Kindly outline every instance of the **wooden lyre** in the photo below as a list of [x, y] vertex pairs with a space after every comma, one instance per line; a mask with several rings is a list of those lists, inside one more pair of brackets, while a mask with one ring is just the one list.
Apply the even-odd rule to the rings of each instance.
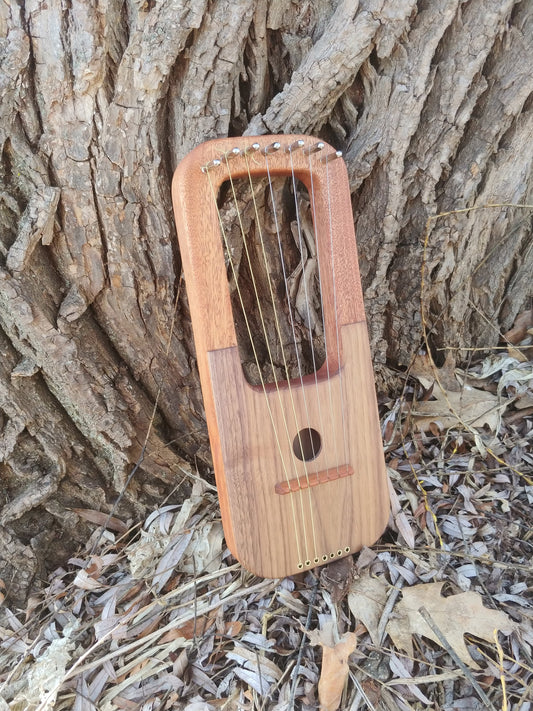
[[[381, 534], [388, 520], [388, 497], [385, 467], [359, 273], [349, 187], [345, 163], [331, 146], [303, 134], [216, 139], [202, 144], [189, 153], [176, 168], [173, 181], [173, 202], [214, 466], [226, 540], [231, 552], [248, 570], [265, 577], [283, 577], [347, 555], [373, 543]], [[243, 178], [249, 181], [286, 175], [305, 184], [312, 206], [322, 304], [324, 339], [326, 357], [322, 366], [310, 374], [275, 381], [252, 386], [244, 376], [238, 346], [228, 280], [237, 279], [217, 201], [222, 184]], [[247, 238], [233, 189], [243, 240]]]

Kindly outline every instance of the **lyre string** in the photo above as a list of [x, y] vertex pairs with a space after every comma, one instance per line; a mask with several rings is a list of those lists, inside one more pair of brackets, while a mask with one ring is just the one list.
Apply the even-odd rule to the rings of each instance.
[[[245, 231], [235, 189], [228, 158], [226, 154], [225, 160], [228, 171], [228, 175], [242, 238], [251, 278], [252, 285], [260, 319], [266, 347], [272, 370], [273, 379], [279, 402], [286, 436], [290, 447], [291, 445], [291, 438], [285, 412], [282, 401], [275, 369], [273, 356], [260, 299]], [[304, 509], [303, 497], [300, 489], [300, 494], [299, 498], [302, 518], [303, 533], [306, 550], [306, 562], [310, 558], [307, 547], [308, 543], [308, 538], [306, 528], [306, 519]], [[298, 479], [298, 472], [294, 459], [291, 457], [295, 478]], [[252, 196], [255, 201], [252, 183], [251, 188]], [[241, 307], [244, 311], [244, 303], [241, 299]], [[228, 256], [231, 261], [231, 254], [228, 250]], [[251, 330], [248, 336], [252, 339]], [[260, 371], [260, 365], [257, 361], [258, 368]]]
[[[243, 298], [238, 282], [238, 278], [234, 263], [231, 257], [230, 247], [220, 211], [218, 207], [217, 198], [213, 184], [209, 172], [209, 166], [205, 166], [205, 172], [207, 175], [210, 186], [225, 247], [228, 257], [237, 293], [254, 356], [266, 402], [277, 447], [282, 464], [286, 481], [289, 483], [290, 479], [275, 422], [268, 397], [267, 391], [258, 356], [253, 339], [251, 327], [247, 316]], [[297, 521], [296, 509], [292, 495], [290, 498], [297, 551], [299, 561], [303, 560]]]
[[[260, 149], [257, 143], [244, 152], [234, 149], [221, 157], [225, 162], [255, 301], [280, 407], [280, 411], [295, 476], [291, 481], [282, 446], [283, 433], [277, 431], [279, 423], [274, 416], [249, 318], [240, 286], [237, 271], [220, 211], [209, 168], [221, 164], [219, 160], [212, 161], [202, 169], [207, 174], [236, 291], [265, 399], [290, 499], [299, 565], [304, 568], [300, 538], [301, 533], [306, 556], [305, 566], [310, 565], [309, 545], [314, 549], [314, 563], [319, 561], [315, 523], [314, 498], [311, 494], [312, 484], [307, 466], [310, 459], [315, 459], [319, 452], [312, 432], [300, 351], [297, 344], [295, 322], [289, 289], [273, 186], [267, 154], [280, 147], [278, 142], [263, 150], [284, 284], [287, 300], [289, 320], [295, 351], [302, 396], [309, 437], [305, 447], [302, 442], [303, 429], [298, 421], [302, 414], [294, 399], [288, 365], [265, 243], [247, 152]], [[277, 337], [279, 341], [285, 374], [285, 382], [297, 432], [293, 443], [281, 394], [269, 335], [258, 289], [255, 271], [243, 222], [229, 160], [237, 155], [244, 156], [257, 228], [272, 307]], [[319, 143], [305, 150], [308, 156], [312, 209], [324, 344], [326, 354], [325, 367], [328, 384], [330, 413], [337, 471], [342, 463], [337, 451], [339, 443], [336, 430], [338, 413], [334, 401], [328, 350], [332, 347], [326, 329], [326, 317], [323, 300], [321, 267], [327, 264], [326, 254], [321, 254], [328, 245], [319, 241], [317, 233], [316, 204], [311, 155], [324, 146]], [[305, 321], [308, 331], [321, 434], [325, 432], [317, 370], [317, 360], [311, 315], [311, 304], [305, 270], [303, 231], [292, 151], [303, 146], [303, 141], [298, 141], [286, 148], [289, 154], [301, 264], [306, 313]], [[329, 241], [336, 348], [340, 394], [340, 402], [345, 462], [348, 462], [346, 426], [341, 358], [340, 334], [337, 310], [336, 258], [333, 241], [333, 226], [329, 166], [330, 159], [339, 157], [340, 151], [321, 159], [326, 165], [326, 186], [329, 223]], [[301, 458], [305, 476], [300, 478], [294, 456], [297, 438], [300, 446]], [[307, 488], [309, 517], [307, 521], [303, 496], [302, 488]], [[298, 492], [299, 506], [295, 501], [294, 494]], [[292, 488], [292, 482], [303, 482]]]
[[288, 284], [288, 280], [283, 255], [283, 249], [281, 239], [280, 230], [275, 203], [275, 199], [269, 166], [268, 158], [265, 154], [265, 162], [270, 191], [273, 213], [281, 265], [287, 302], [289, 319], [296, 357], [298, 372], [298, 376], [303, 387], [303, 370], [297, 343], [295, 326], [291, 304]]
[[[307, 322], [313, 369], [320, 425], [322, 434], [324, 431], [324, 424], [322, 416], [321, 399], [319, 394], [316, 361], [313, 336], [311, 322], [311, 308], [305, 271], [303, 240], [301, 222], [298, 203], [298, 194], [291, 146], [289, 148], [292, 183], [294, 197], [296, 216], [298, 239], [301, 258], [302, 276], [307, 314]], [[311, 445], [314, 458], [319, 453], [314, 451], [314, 445], [311, 437]], [[309, 418], [304, 389], [304, 399], [308, 422], [309, 424]], [[315, 241], [316, 250], [318, 255], [318, 246]], [[322, 306], [322, 294], [321, 296], [321, 308]], [[317, 257], [317, 266], [318, 264], [318, 256]]]
[[[276, 329], [280, 344], [286, 379], [294, 420], [301, 453], [303, 449], [301, 434], [301, 427], [298, 420], [285, 351], [276, 304], [268, 263], [259, 213], [253, 189], [253, 183], [247, 155], [245, 155], [248, 176], [259, 236], [273, 310]], [[307, 461], [302, 459], [307, 486], [307, 491], [314, 550], [314, 561], [318, 562], [318, 551], [314, 518], [314, 511]], [[285, 269], [277, 218], [275, 217], [276, 232], [280, 251], [280, 258], [286, 291], [288, 288], [285, 273]], [[303, 380], [294, 328], [292, 330], [301, 383], [303, 387]], [[273, 194], [273, 188], [270, 173], [267, 167], [267, 173], [273, 209], [275, 215], [275, 202]], [[305, 389], [302, 387], [307, 420], [309, 427], [309, 415], [305, 395]], [[291, 309], [287, 291], [287, 299], [289, 312]], [[265, 153], [265, 160], [268, 166], [268, 159]], [[287, 435], [291, 444], [290, 436], [287, 429]], [[253, 268], [249, 262], [250, 272]], [[265, 340], [267, 335], [265, 330]], [[258, 300], [259, 310], [260, 305]]]

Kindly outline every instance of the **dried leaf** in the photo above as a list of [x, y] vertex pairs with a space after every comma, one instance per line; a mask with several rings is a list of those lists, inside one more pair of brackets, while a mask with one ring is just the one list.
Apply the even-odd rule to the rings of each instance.
[[333, 630], [334, 621], [330, 617], [320, 630], [309, 631], [308, 634], [312, 645], [321, 645], [323, 652], [321, 673], [318, 685], [318, 693], [321, 711], [336, 711], [340, 704], [342, 695], [347, 679], [349, 670], [348, 659], [351, 653], [355, 650], [357, 643], [357, 638], [354, 632], [346, 632], [335, 644]]
[[86, 569], [81, 569], [77, 574], [73, 582], [73, 585], [79, 588], [86, 590], [101, 590], [105, 585], [89, 575]]
[[469, 381], [481, 381], [483, 387], [483, 381], [489, 383], [497, 377], [497, 395], [501, 396], [504, 390], [514, 398], [514, 406], [519, 409], [530, 407], [533, 402], [533, 362], [522, 362], [523, 358], [497, 355], [488, 357], [482, 362], [480, 372], [473, 372], [469, 371], [461, 374]]
[[187, 532], [177, 535], [168, 546], [158, 563], [155, 574], [153, 578], [152, 584], [159, 593], [166, 584], [172, 575], [176, 566], [181, 559], [194, 533], [190, 530]]
[[132, 574], [136, 578], [145, 577], [155, 572], [152, 583], [158, 591], [162, 590], [172, 576], [176, 566], [180, 563], [180, 572], [191, 573], [197, 576], [205, 571], [212, 572], [218, 570], [221, 562], [223, 535], [222, 527], [219, 521], [202, 521], [202, 514], [195, 513], [205, 504], [206, 497], [194, 494], [183, 503], [176, 514], [174, 506], [163, 507], [149, 516], [138, 541], [128, 547], [126, 553], [128, 557]]
[[499, 395], [506, 388], [508, 393], [510, 388], [517, 397], [527, 396], [533, 396], [533, 362], [522, 363], [503, 371], [498, 384], [497, 391]]
[[414, 359], [409, 370], [409, 374], [417, 379], [427, 391], [433, 386], [437, 379], [443, 386], [447, 390], [452, 391], [458, 389], [458, 383], [455, 374], [455, 368], [452, 358], [447, 358], [445, 362], [441, 368], [437, 368], [430, 355], [425, 354], [423, 355], [417, 355]]
[[206, 521], [194, 529], [192, 538], [184, 554], [183, 559], [180, 565], [180, 570], [185, 573], [191, 573], [197, 575], [206, 572], [214, 572], [220, 568], [223, 548], [223, 542], [224, 536], [221, 521]]
[[224, 634], [229, 637], [237, 637], [241, 632], [243, 627], [243, 623], [238, 620], [233, 621], [229, 621], [225, 622], [224, 627]]
[[131, 574], [135, 579], [141, 579], [150, 573], [154, 569], [154, 564], [158, 562], [166, 544], [168, 541], [168, 537], [158, 538], [156, 534], [142, 530], [140, 533], [140, 539], [128, 546], [126, 553], [129, 562]]
[[388, 483], [389, 495], [391, 507], [391, 514], [392, 518], [391, 527], [395, 526], [398, 531], [402, 536], [405, 542], [409, 548], [415, 548], [415, 535], [403, 510], [391, 480], [390, 473], [387, 479]]
[[530, 353], [531, 348], [523, 350], [509, 346], [508, 348], [508, 352], [511, 357], [517, 361], [521, 363], [525, 363], [529, 361], [528, 354], [528, 350]]
[[499, 397], [489, 392], [466, 386], [459, 392], [453, 391], [443, 392], [440, 387], [436, 386], [433, 393], [435, 400], [416, 403], [412, 411], [416, 427], [421, 431], [431, 431], [431, 423], [437, 423], [442, 430], [463, 425], [480, 428], [486, 425], [493, 431], [498, 431], [501, 415], [511, 400]]
[[480, 594], [473, 592], [466, 592], [444, 598], [441, 593], [444, 582], [415, 585], [402, 591], [403, 598], [394, 609], [395, 616], [389, 622], [386, 629], [396, 647], [413, 656], [412, 634], [424, 635], [441, 646], [437, 637], [418, 611], [424, 607], [451, 647], [464, 663], [475, 669], [479, 668], [470, 655], [463, 639], [465, 633], [470, 633], [493, 644], [495, 630], [510, 632], [515, 625], [505, 613], [483, 607]]
[[526, 310], [517, 315], [512, 328], [503, 335], [506, 341], [514, 345], [518, 345], [526, 336], [530, 328], [533, 327], [533, 310]]
[[346, 596], [353, 578], [354, 561], [352, 556], [348, 556], [334, 561], [323, 567], [320, 573], [320, 580], [322, 588], [329, 592], [333, 603], [338, 603]]
[[116, 563], [120, 556], [116, 554], [108, 554], [104, 555], [93, 555], [90, 557], [90, 561], [88, 565], [84, 565], [85, 570], [89, 576], [96, 579], [96, 578], [100, 577], [103, 572], [107, 567]]
[[77, 624], [63, 628], [63, 636], [55, 639], [46, 648], [36, 659], [26, 676], [22, 687], [11, 705], [12, 709], [38, 709], [42, 711], [53, 709], [67, 666], [70, 664], [75, 646], [75, 642], [70, 639], [77, 630], [79, 625]]
[[258, 654], [256, 650], [252, 651], [241, 645], [236, 644], [233, 650], [227, 652], [226, 657], [237, 662], [240, 666], [235, 669], [235, 674], [262, 695], [269, 693], [272, 683], [277, 682], [282, 676], [282, 671], [276, 664], [265, 656]]
[[371, 577], [366, 570], [359, 578], [353, 582], [348, 595], [348, 604], [352, 613], [356, 619], [361, 621], [365, 626], [373, 642], [377, 646], [381, 645], [378, 632], [378, 626], [386, 601], [386, 584], [382, 578]]
[[84, 519], [99, 526], [105, 526], [107, 529], [116, 531], [121, 534], [125, 534], [128, 530], [127, 524], [117, 518], [96, 510], [76, 508], [71, 509], [79, 516]]
[[480, 428], [486, 425], [493, 431], [499, 430], [501, 415], [512, 400], [496, 396], [490, 392], [464, 385], [460, 387], [456, 377], [452, 359], [448, 359], [442, 368], [437, 368], [428, 355], [416, 357], [409, 373], [418, 379], [426, 390], [433, 388], [432, 395], [434, 399], [417, 402], [411, 412], [416, 426], [420, 431], [433, 432], [435, 424], [442, 430], [463, 425], [476, 428]]
[[164, 644], [175, 639], [184, 638], [182, 639], [188, 640], [204, 636], [207, 631], [215, 623], [215, 614], [212, 612], [209, 617], [205, 616], [198, 617], [194, 619], [189, 620], [182, 625], [173, 629], [168, 632], [159, 640], [159, 644]]
[[106, 618], [98, 621], [94, 623], [94, 631], [96, 639], [100, 640], [106, 637], [115, 640], [127, 639], [128, 636], [127, 623], [128, 620], [123, 617], [125, 616], [114, 614]]

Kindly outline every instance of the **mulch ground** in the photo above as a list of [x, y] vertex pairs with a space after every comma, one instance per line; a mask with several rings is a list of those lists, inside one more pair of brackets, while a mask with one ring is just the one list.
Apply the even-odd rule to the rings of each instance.
[[[391, 491], [390, 527], [374, 546], [326, 567], [283, 580], [261, 580], [245, 572], [225, 548], [215, 490], [194, 476], [193, 494], [183, 505], [164, 505], [139, 526], [114, 518], [96, 529], [85, 550], [51, 575], [47, 586], [23, 611], [0, 607], [0, 711], [24, 709], [133, 709], [242, 710], [324, 709], [503, 709], [527, 711], [533, 706], [532, 611], [533, 531], [533, 363], [516, 352], [494, 351], [465, 371], [439, 371], [421, 357], [413, 365], [401, 397], [381, 400], [380, 407]], [[78, 514], [92, 521], [99, 513], [85, 511]]]

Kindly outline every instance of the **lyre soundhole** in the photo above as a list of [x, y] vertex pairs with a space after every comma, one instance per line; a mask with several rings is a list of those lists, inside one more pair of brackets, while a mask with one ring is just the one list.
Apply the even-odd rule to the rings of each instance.
[[312, 214], [313, 204], [306, 187], [301, 181], [289, 178], [236, 179], [222, 183], [218, 198], [224, 251], [241, 364], [247, 381], [256, 386], [270, 385], [314, 373], [324, 364], [325, 356], [323, 318], [318, 263]]
[[315, 428], [307, 427], [300, 430], [295, 437], [293, 441], [293, 450], [296, 457], [301, 461], [311, 461], [319, 455], [322, 445], [322, 441], [319, 433]]

